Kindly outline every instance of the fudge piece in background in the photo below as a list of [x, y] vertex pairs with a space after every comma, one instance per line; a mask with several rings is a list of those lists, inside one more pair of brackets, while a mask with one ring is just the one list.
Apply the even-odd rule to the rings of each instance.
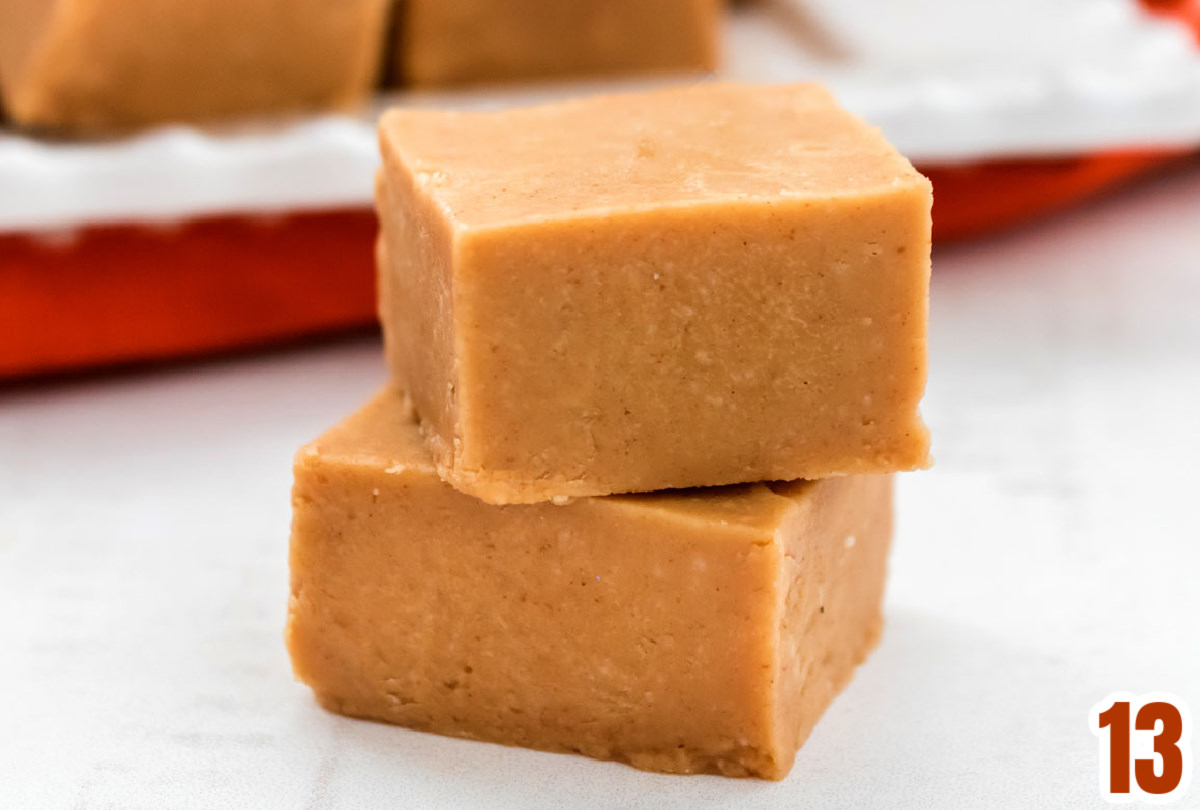
[[393, 71], [399, 83], [428, 86], [590, 74], [666, 71], [708, 71], [716, 67], [722, 0], [403, 0], [399, 6], [399, 39]]
[[23, 127], [72, 134], [102, 133], [171, 122], [200, 122], [253, 114], [338, 108], [367, 98], [380, 68], [390, 3], [385, 0], [58, 0], [6, 0], [0, 4], [0, 93], [12, 119]]

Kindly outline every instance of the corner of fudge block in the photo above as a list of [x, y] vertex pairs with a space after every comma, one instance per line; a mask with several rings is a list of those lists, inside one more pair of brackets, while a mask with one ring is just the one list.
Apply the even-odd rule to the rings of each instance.
[[808, 738], [825, 709], [850, 682], [856, 670], [878, 644], [883, 624], [882, 608], [893, 525], [893, 475], [846, 476], [815, 481], [781, 482], [768, 485], [776, 494], [796, 505], [786, 521], [781, 522], [776, 537], [784, 554], [777, 587], [780, 599], [778, 656], [775, 687], [779, 709], [777, 730], [783, 774], [790, 770], [796, 752]]
[[419, 160], [405, 154], [388, 134], [403, 130], [408, 116], [402, 110], [385, 113], [378, 131], [384, 162], [375, 186], [380, 228], [377, 271], [379, 298], [377, 306], [384, 339], [386, 360], [394, 382], [407, 393], [417, 413], [437, 464], [453, 468], [458, 449], [458, 395], [459, 337], [456, 322], [456, 275], [461, 237], [459, 224], [432, 192], [437, 182], [436, 170], [423, 169]]

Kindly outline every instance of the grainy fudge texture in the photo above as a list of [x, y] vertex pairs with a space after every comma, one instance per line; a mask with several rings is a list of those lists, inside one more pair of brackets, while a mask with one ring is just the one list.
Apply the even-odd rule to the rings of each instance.
[[592, 99], [504, 112], [392, 111], [380, 123], [384, 166], [378, 201], [384, 242], [380, 306], [392, 371], [410, 391], [442, 476], [454, 486], [491, 503], [523, 503], [562, 497], [914, 469], [927, 465], [928, 435], [917, 410], [926, 379], [926, 331], [930, 252], [931, 185], [874, 130], [841, 109], [817, 86], [712, 85]]
[[288, 643], [296, 673], [330, 710], [450, 735], [617, 760], [650, 770], [782, 778], [818, 718], [877, 640], [892, 515], [890, 476], [867, 476], [577, 500], [567, 505], [488, 506], [440, 481], [411, 416], [395, 391], [384, 391], [365, 408], [299, 452], [295, 464]]
[[105, 132], [167, 122], [195, 122], [240, 115], [343, 106], [366, 98], [381, 65], [389, 0], [5, 0], [0, 3], [0, 90], [13, 121], [28, 127], [73, 133]]
[[405, 0], [400, 4], [399, 39], [393, 71], [400, 81], [421, 86], [443, 85], [531, 78], [625, 72], [711, 70], [716, 66], [718, 37], [722, 6], [719, 0], [479, 0]]

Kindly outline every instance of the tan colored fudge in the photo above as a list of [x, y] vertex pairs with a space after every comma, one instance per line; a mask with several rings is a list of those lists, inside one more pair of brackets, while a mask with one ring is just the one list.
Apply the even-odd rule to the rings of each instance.
[[783, 778], [817, 719], [877, 641], [892, 516], [890, 476], [872, 476], [578, 500], [568, 505], [489, 506], [439, 481], [412, 418], [394, 391], [384, 391], [359, 412], [299, 452], [295, 464], [288, 643], [296, 673], [330, 710], [455, 736], [617, 760], [650, 770]]
[[430, 86], [593, 74], [666, 71], [708, 71], [716, 66], [722, 5], [720, 0], [479, 0], [405, 0], [400, 5], [399, 39], [393, 71], [398, 81], [419, 86]]
[[207, 121], [243, 115], [337, 107], [359, 102], [369, 94], [381, 64], [389, 0], [0, 0], [0, 93], [13, 120], [23, 126], [67, 133], [99, 133], [162, 123]]
[[401, 110], [386, 113], [380, 125], [384, 166], [378, 201], [384, 244], [380, 305], [392, 373], [411, 393], [440, 472], [455, 487], [491, 503], [520, 503], [572, 496], [915, 469], [928, 464], [928, 434], [917, 410], [926, 380], [926, 333], [930, 251], [931, 185], [874, 130], [841, 109], [816, 86], [714, 84], [491, 113]]

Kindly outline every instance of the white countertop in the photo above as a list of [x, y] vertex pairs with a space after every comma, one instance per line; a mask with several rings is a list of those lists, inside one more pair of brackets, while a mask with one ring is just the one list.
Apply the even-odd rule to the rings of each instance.
[[[1020, 233], [938, 253], [935, 260], [932, 369], [926, 412], [935, 434], [936, 469], [902, 477], [884, 642], [823, 719], [784, 783], [656, 776], [613, 764], [442, 738], [328, 715], [291, 676], [283, 641], [291, 454], [296, 448], [356, 406], [384, 377], [377, 341], [366, 339], [260, 356], [0, 391], [0, 809], [19, 810], [497, 807], [1097, 807], [1097, 742], [1086, 726], [1089, 707], [1113, 690], [1170, 690], [1200, 710], [1200, 517], [1200, 167], [1194, 166], [1115, 198]], [[1200, 806], [1197, 785], [1180, 806]]]

